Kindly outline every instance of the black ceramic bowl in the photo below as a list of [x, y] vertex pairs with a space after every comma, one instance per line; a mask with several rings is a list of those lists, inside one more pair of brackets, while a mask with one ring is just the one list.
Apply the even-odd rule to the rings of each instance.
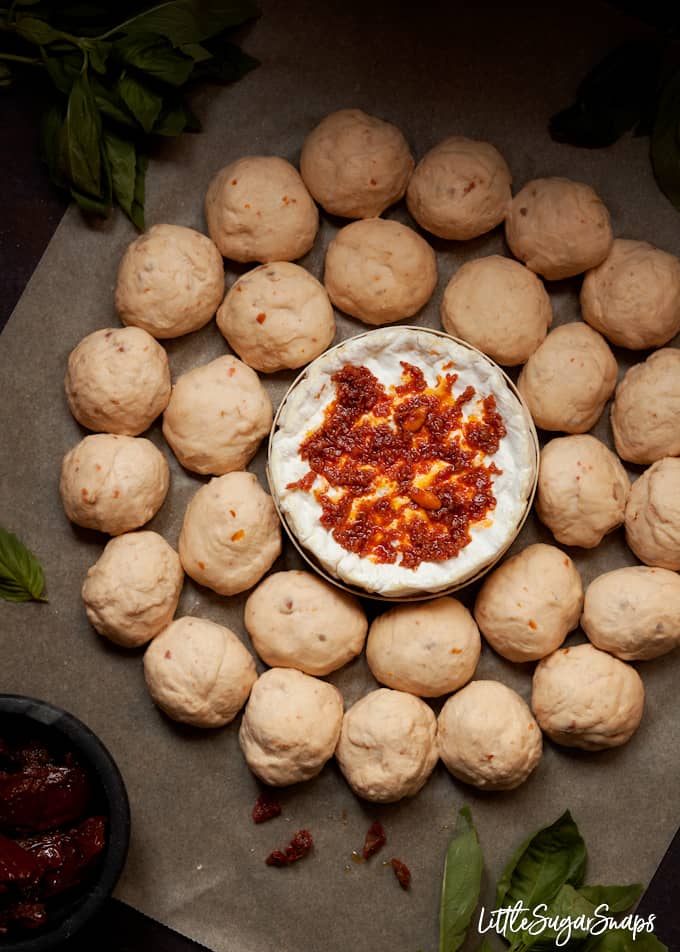
[[49, 922], [35, 930], [25, 929], [0, 936], [0, 952], [36, 952], [57, 947], [90, 920], [111, 893], [122, 871], [127, 854], [130, 831], [129, 803], [122, 777], [113, 759], [103, 744], [87, 726], [72, 715], [43, 701], [21, 696], [0, 694], [0, 733], [30, 735], [44, 741], [48, 748], [73, 752], [81, 766], [87, 770], [92, 784], [93, 792], [88, 815], [105, 815], [107, 822], [107, 841], [103, 851], [91, 873], [84, 882], [65, 893], [49, 900]]

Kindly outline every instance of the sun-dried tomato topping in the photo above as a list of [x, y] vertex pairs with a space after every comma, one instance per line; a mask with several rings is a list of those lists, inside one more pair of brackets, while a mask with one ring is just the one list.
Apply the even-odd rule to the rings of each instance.
[[252, 811], [252, 817], [255, 823], [263, 823], [280, 815], [282, 811], [281, 804], [267, 793], [263, 793], [258, 796]]
[[378, 820], [372, 823], [366, 834], [364, 845], [362, 851], [363, 858], [367, 859], [376, 854], [386, 843], [386, 836], [385, 831], [382, 825]]
[[285, 851], [276, 850], [269, 854], [265, 861], [267, 865], [274, 866], [287, 866], [305, 857], [311, 850], [313, 846], [313, 839], [310, 831], [303, 829], [296, 832]]
[[411, 873], [409, 868], [397, 858], [392, 858], [390, 862], [400, 886], [405, 890], [409, 889], [411, 882]]
[[[336, 389], [335, 397], [325, 410], [323, 423], [302, 442], [298, 454], [310, 467], [306, 474], [286, 488], [313, 493], [322, 508], [321, 523], [343, 548], [379, 563], [397, 563], [415, 569], [422, 561], [442, 561], [455, 557], [471, 542], [470, 528], [485, 519], [496, 506], [492, 478], [502, 471], [484, 458], [496, 453], [506, 430], [493, 395], [486, 396], [466, 421], [463, 411], [476, 395], [471, 385], [455, 395], [456, 373], [440, 374], [434, 387], [429, 386], [421, 369], [402, 361], [402, 384], [386, 389], [366, 366], [345, 365], [331, 377]], [[318, 475], [324, 479], [323, 489], [312, 490]]]

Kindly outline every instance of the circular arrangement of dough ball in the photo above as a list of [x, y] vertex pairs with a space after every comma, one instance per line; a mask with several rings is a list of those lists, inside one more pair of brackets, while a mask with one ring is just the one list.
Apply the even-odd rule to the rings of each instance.
[[616, 238], [606, 259], [586, 275], [581, 290], [580, 301], [584, 320], [615, 344], [632, 349], [644, 349], [665, 344], [680, 331], [680, 259], [646, 242]]
[[576, 747], [593, 751], [622, 745], [628, 741], [639, 725], [644, 708], [644, 688], [641, 678], [633, 667], [607, 653], [586, 643], [574, 647], [561, 649], [539, 662], [533, 677], [532, 709], [540, 727], [554, 742], [569, 747]]
[[414, 165], [414, 161], [404, 136], [396, 126], [357, 109], [342, 109], [325, 117], [305, 139], [300, 156], [300, 171], [305, 184], [314, 198], [328, 213], [349, 218], [375, 218], [403, 196]]
[[178, 554], [158, 533], [151, 531], [125, 533], [110, 540], [96, 563], [89, 568], [82, 589], [82, 596], [88, 619], [99, 634], [124, 647], [137, 647], [148, 642], [171, 623], [176, 610], [184, 578], [184, 574]]
[[271, 667], [292, 667], [311, 675], [325, 675], [341, 667], [361, 653], [366, 637], [368, 623], [358, 600], [334, 587], [310, 572], [293, 570], [271, 574], [265, 579], [248, 598], [245, 607], [244, 623], [259, 656]]
[[611, 410], [611, 424], [617, 453], [624, 459], [634, 463], [649, 464], [667, 456], [680, 456], [680, 349], [666, 348], [655, 352], [645, 361], [630, 368], [617, 387]]
[[346, 712], [342, 724], [342, 730], [335, 753], [342, 773], [355, 794], [365, 799], [380, 802], [392, 802], [417, 794], [432, 773], [438, 758], [436, 717], [430, 707], [413, 694], [382, 688], [365, 695]]
[[340, 229], [328, 247], [325, 265], [324, 283], [332, 303], [338, 308], [370, 325], [381, 325], [414, 315], [427, 303], [433, 293], [437, 280], [436, 256], [430, 245], [412, 229], [396, 221], [374, 218], [354, 222]]
[[179, 539], [179, 555], [185, 571], [197, 582], [223, 595], [232, 595], [246, 590], [259, 581], [281, 552], [281, 536], [280, 523], [271, 497], [263, 490], [254, 474], [240, 471], [212, 479], [198, 490], [187, 507]]
[[554, 438], [541, 450], [535, 512], [561, 544], [592, 549], [599, 544], [605, 535], [622, 524], [630, 487], [629, 477], [618, 458], [603, 442], [588, 434]]
[[165, 499], [169, 486], [169, 467], [163, 454], [146, 438], [94, 433], [86, 437], [65, 455], [62, 465], [60, 484], [60, 493], [67, 518], [81, 527], [98, 530], [115, 536], [128, 532], [145, 524], [156, 514]]
[[153, 640], [144, 654], [144, 676], [152, 699], [173, 720], [204, 728], [220, 727], [232, 721], [246, 701], [257, 678], [255, 663], [252, 656], [237, 636], [229, 629], [206, 619], [183, 617], [175, 621]]
[[466, 240], [479, 236], [491, 230], [503, 221], [511, 200], [511, 173], [504, 159], [491, 143], [455, 136], [445, 139], [428, 152], [418, 164], [409, 182], [406, 197], [409, 211], [421, 227], [439, 237], [447, 239]]
[[680, 572], [680, 458], [665, 458], [656, 462], [640, 476], [631, 488], [625, 513], [626, 540], [633, 553], [644, 563]]
[[562, 644], [567, 634], [577, 626], [583, 603], [583, 588], [579, 573], [570, 557], [554, 546], [539, 543], [527, 547], [519, 553], [507, 559], [486, 578], [477, 597], [474, 609], [475, 618], [484, 636], [498, 654], [514, 662], [525, 662], [539, 659], [551, 653]]
[[374, 620], [370, 628], [366, 650], [367, 662], [375, 678], [389, 687], [424, 697], [437, 697], [458, 689], [472, 678], [480, 656], [481, 641], [477, 625], [468, 610], [456, 598], [442, 597], [425, 603], [408, 604], [392, 608]]
[[219, 171], [211, 181], [205, 198], [205, 213], [209, 234], [223, 256], [239, 262], [293, 261], [305, 255], [312, 248], [318, 228], [318, 210], [298, 172], [288, 161], [275, 156], [252, 156], [239, 159]]
[[135, 327], [101, 329], [86, 336], [69, 355], [67, 371], [64, 382], [69, 409], [77, 421], [83, 426], [94, 431], [136, 436], [145, 431], [167, 406], [171, 391], [171, 380], [167, 355], [163, 347], [143, 329]]
[[468, 342], [502, 365], [511, 366], [526, 362], [544, 340], [553, 317], [550, 299], [540, 279], [531, 271], [513, 259], [493, 254], [467, 262], [461, 266], [451, 279], [445, 291], [441, 306], [441, 319], [445, 332]]
[[524, 782], [540, 761], [542, 750], [541, 733], [526, 703], [517, 693], [500, 682], [489, 680], [480, 680], [472, 682], [447, 700], [438, 717], [438, 732], [440, 756], [449, 771], [458, 779], [481, 789], [494, 790], [506, 790], [515, 788]]
[[308, 780], [317, 775], [333, 754], [341, 729], [343, 714], [343, 699], [337, 688], [330, 684], [291, 668], [271, 668], [263, 673], [254, 684], [241, 724], [239, 738], [242, 751], [249, 768], [265, 783], [275, 786], [283, 786]]
[[202, 474], [222, 475], [243, 468], [255, 454], [263, 438], [268, 434], [273, 418], [271, 401], [256, 373], [236, 357], [225, 355], [180, 376], [174, 386], [163, 420], [163, 434], [178, 460], [187, 469]]
[[333, 341], [335, 334], [335, 320], [333, 310], [324, 287], [308, 272], [298, 265], [287, 262], [274, 262], [256, 268], [239, 278], [230, 289], [217, 313], [217, 325], [229, 344], [242, 360], [257, 371], [268, 373], [301, 367], [321, 354]]
[[594, 646], [625, 660], [646, 660], [665, 654], [680, 645], [680, 575], [666, 569], [641, 566], [631, 566], [613, 570], [597, 577], [586, 590], [581, 626]]
[[506, 217], [506, 240], [513, 254], [531, 269], [549, 280], [558, 280], [579, 274], [600, 264], [607, 256], [612, 246], [613, 238], [608, 211], [596, 192], [584, 183], [558, 177], [537, 179], [527, 183], [513, 199]]
[[580, 433], [587, 432], [596, 423], [616, 385], [618, 367], [616, 359], [602, 336], [583, 323], [569, 323], [553, 329], [530, 357], [520, 373], [517, 386], [527, 404], [536, 425], [546, 430]]
[[208, 237], [193, 229], [179, 225], [160, 224], [152, 227], [129, 245], [120, 263], [115, 291], [115, 307], [123, 323], [140, 327], [156, 338], [174, 338], [199, 329], [211, 320], [224, 294], [224, 268], [221, 255], [214, 243]]

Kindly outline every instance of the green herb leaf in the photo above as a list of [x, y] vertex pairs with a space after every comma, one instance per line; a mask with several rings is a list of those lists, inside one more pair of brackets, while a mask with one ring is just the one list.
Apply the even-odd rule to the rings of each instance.
[[12, 84], [13, 78], [11, 69], [5, 64], [0, 64], [0, 87], [6, 87]]
[[651, 157], [654, 173], [659, 187], [676, 208], [680, 211], [680, 69], [667, 82], [662, 91], [651, 136]]
[[476, 948], [475, 952], [493, 952], [493, 949], [488, 939], [484, 938], [480, 944]]
[[107, 73], [107, 61], [112, 48], [112, 44], [97, 40], [95, 41], [87, 42], [87, 48], [89, 61], [95, 71], [103, 76]]
[[191, 57], [172, 47], [170, 43], [162, 37], [143, 35], [144, 34], [125, 38], [115, 43], [115, 51], [124, 62], [142, 71], [155, 79], [176, 86], [184, 85], [194, 69], [194, 61]]
[[154, 134], [166, 136], [175, 136], [181, 134], [187, 127], [190, 122], [190, 114], [184, 104], [181, 100], [169, 105], [166, 99], [166, 103], [153, 129]]
[[125, 104], [141, 125], [145, 132], [150, 132], [160, 113], [163, 103], [162, 97], [150, 89], [128, 73], [123, 73], [118, 83], [118, 91]]
[[102, 116], [128, 129], [139, 130], [139, 125], [115, 89], [110, 89], [94, 76], [90, 83], [96, 105]]
[[440, 906], [440, 925], [439, 952], [456, 952], [464, 942], [466, 932], [478, 902], [480, 890], [483, 865], [483, 857], [469, 808], [463, 807], [459, 812], [457, 823], [453, 838], [448, 847], [445, 861]]
[[0, 526], [0, 597], [10, 602], [22, 602], [32, 600], [47, 602], [43, 594], [45, 585], [43, 570], [33, 553], [12, 533]]
[[531, 910], [541, 903], [550, 904], [564, 884], [579, 888], [583, 882], [587, 857], [585, 844], [570, 814], [567, 810], [557, 821], [531, 835], [515, 852], [506, 866], [497, 887], [496, 907], [512, 906], [519, 901]]
[[213, 54], [207, 48], [200, 44], [196, 43], [186, 43], [179, 47], [181, 51], [192, 58], [195, 63], [199, 63], [210, 59]]
[[29, 16], [19, 16], [16, 21], [15, 27], [17, 34], [27, 41], [40, 46], [45, 46], [57, 41], [61, 41], [63, 38], [61, 33], [44, 20]]
[[83, 212], [87, 214], [93, 214], [99, 217], [107, 217], [110, 210], [110, 204], [101, 199], [94, 198], [91, 196], [83, 193], [74, 187], [71, 187], [70, 191], [71, 195]]
[[104, 148], [111, 171], [113, 193], [118, 203], [131, 219], [134, 201], [136, 174], [136, 149], [132, 142], [105, 131], [104, 138]]
[[68, 162], [72, 181], [77, 191], [94, 196], [101, 196], [101, 164], [100, 153], [101, 119], [89, 83], [87, 73], [83, 72], [74, 83], [69, 98], [66, 116], [66, 124], [68, 148]]
[[624, 929], [608, 930], [601, 936], [594, 936], [582, 947], [582, 952], [669, 952], [668, 947], [660, 941], [652, 933], [638, 933], [634, 939], [631, 930]]
[[54, 103], [44, 112], [42, 119], [40, 141], [40, 157], [47, 164], [51, 179], [60, 187], [66, 187], [66, 183], [60, 171], [59, 145], [64, 118], [62, 110], [58, 104]]
[[603, 886], [597, 885], [583, 886], [577, 891], [596, 908], [602, 904], [606, 904], [610, 915], [624, 912], [631, 908], [640, 896], [643, 888], [641, 884], [630, 884], [628, 885], [611, 885]]
[[130, 217], [133, 222], [141, 232], [145, 229], [144, 209], [145, 195], [145, 180], [148, 163], [148, 156], [137, 154], [134, 199]]
[[564, 924], [557, 929], [546, 925], [538, 918], [536, 929], [546, 926], [536, 935], [526, 932], [513, 936], [512, 948], [520, 949], [524, 952], [554, 952], [555, 948], [568, 950], [578, 948], [584, 939], [589, 936], [588, 928], [578, 928], [576, 924], [581, 916], [584, 922], [593, 918], [594, 906], [571, 886], [564, 884], [555, 897], [540, 914], [547, 920], [556, 920]]
[[127, 21], [111, 31], [113, 35], [123, 33], [127, 35], [154, 33], [167, 38], [173, 46], [181, 46], [190, 43], [198, 43], [227, 29], [236, 26], [257, 15], [259, 11], [256, 4], [250, 0], [205, 0], [199, 4], [188, 0], [170, 0]]
[[242, 51], [238, 46], [225, 42], [216, 47], [212, 59], [197, 64], [192, 75], [192, 79], [208, 80], [220, 83], [229, 83], [237, 80], [259, 65], [259, 60]]
[[54, 85], [63, 95], [68, 96], [74, 83], [81, 73], [84, 58], [80, 52], [74, 51], [56, 56], [52, 50], [41, 49], [41, 55], [48, 74]]

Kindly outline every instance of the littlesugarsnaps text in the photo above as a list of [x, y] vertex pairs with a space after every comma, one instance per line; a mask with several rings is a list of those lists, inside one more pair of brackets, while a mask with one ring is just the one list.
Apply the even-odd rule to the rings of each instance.
[[581, 938], [601, 935], [611, 929], [616, 929], [629, 931], [633, 940], [643, 933], [654, 933], [655, 914], [645, 917], [634, 914], [629, 914], [619, 919], [609, 914], [609, 906], [605, 903], [598, 905], [591, 914], [571, 915], [561, 915], [550, 910], [546, 903], [542, 903], [532, 908], [524, 906], [520, 900], [515, 905], [491, 910], [487, 913], [485, 907], [481, 908], [478, 923], [479, 935], [494, 931], [497, 935], [524, 934], [533, 937], [546, 934], [553, 938], [557, 947], [565, 946], [573, 938]]

